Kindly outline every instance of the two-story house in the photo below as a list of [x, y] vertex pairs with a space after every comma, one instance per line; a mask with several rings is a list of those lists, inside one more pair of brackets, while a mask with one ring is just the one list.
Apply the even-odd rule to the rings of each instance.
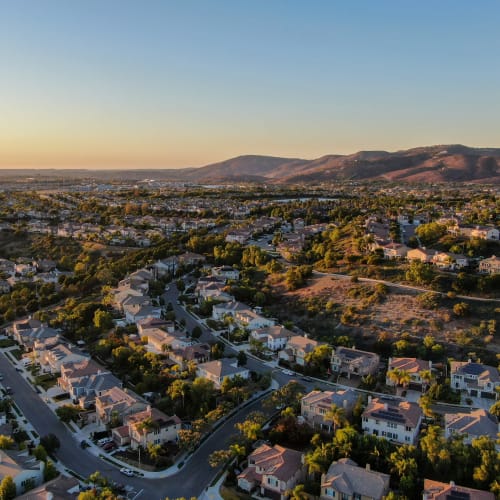
[[324, 391], [314, 390], [310, 392], [301, 399], [301, 415], [309, 425], [322, 431], [331, 432], [333, 426], [332, 421], [326, 418], [333, 405], [343, 409], [347, 415], [351, 414], [354, 407], [359, 397], [353, 389], [339, 389], [335, 391]]
[[287, 490], [293, 489], [293, 487], [305, 477], [305, 471], [302, 463], [303, 453], [277, 445], [271, 447], [265, 444], [263, 444], [251, 453], [248, 457], [248, 467], [241, 473], [237, 477], [239, 488], [249, 492], [259, 487], [260, 496], [285, 500]]
[[220, 388], [224, 380], [228, 378], [231, 379], [237, 376], [245, 379], [249, 379], [249, 370], [244, 367], [239, 367], [235, 359], [223, 358], [221, 359], [207, 362], [198, 365], [197, 370], [197, 376], [206, 378], [214, 383], [216, 387]]
[[353, 374], [361, 377], [370, 374], [374, 374], [378, 371], [380, 360], [378, 354], [353, 348], [339, 346], [332, 350], [331, 363], [331, 370], [342, 375], [346, 375], [349, 379]]
[[432, 259], [436, 252], [435, 250], [430, 250], [423, 248], [415, 248], [417, 249], [412, 249], [408, 251], [406, 256], [409, 261], [419, 261], [425, 263], [431, 263]]
[[467, 362], [454, 361], [450, 362], [450, 380], [451, 388], [460, 391], [465, 391], [471, 397], [479, 397], [484, 398], [495, 399], [499, 396], [496, 388], [500, 386], [500, 378], [498, 370], [494, 367], [485, 365], [468, 360]]
[[268, 349], [272, 351], [277, 351], [286, 347], [287, 343], [294, 335], [294, 333], [281, 325], [276, 325], [268, 327], [260, 328], [251, 331], [250, 337], [262, 343]]
[[146, 410], [147, 404], [142, 401], [135, 395], [119, 387], [114, 387], [103, 392], [95, 398], [95, 402], [97, 423], [101, 425], [109, 425], [114, 421], [123, 422], [124, 417], [130, 414], [140, 412]]
[[432, 480], [425, 478], [424, 483], [423, 500], [491, 500], [495, 500], [495, 494], [483, 490], [479, 490], [463, 486], [457, 485], [452, 481], [448, 483]]
[[320, 345], [320, 343], [307, 337], [295, 335], [288, 340], [285, 348], [280, 351], [279, 358], [291, 363], [295, 363], [304, 367], [307, 364], [306, 359], [307, 355]]
[[104, 370], [92, 360], [86, 359], [79, 362], [72, 362], [61, 365], [61, 375], [58, 379], [58, 384], [64, 391], [68, 392], [71, 398], [83, 408], [87, 408], [91, 406], [95, 403], [95, 398], [100, 395], [105, 391], [114, 387], [121, 387], [123, 383], [111, 373]]
[[[412, 357], [390, 357], [388, 364], [388, 373], [395, 370], [408, 373], [410, 379], [409, 388], [417, 388], [421, 390], [426, 383], [421, 376], [422, 372], [428, 371], [432, 370], [432, 361], [427, 361]], [[397, 386], [397, 381], [386, 375], [386, 385], [391, 386]]]
[[[37, 342], [35, 345], [34, 350], [36, 354], [37, 360], [41, 367], [41, 371], [43, 372], [55, 374], [61, 372], [61, 366], [64, 364], [83, 361], [90, 357], [82, 352], [70, 344], [61, 343], [53, 344], [48, 344], [44, 342]], [[41, 348], [37, 349], [37, 346], [44, 346]]]
[[218, 267], [213, 267], [212, 269], [212, 273], [214, 276], [218, 276], [222, 277], [227, 280], [239, 280], [240, 272], [236, 269], [230, 266], [222, 266]]
[[348, 458], [343, 458], [331, 464], [326, 474], [322, 474], [321, 481], [320, 500], [382, 500], [389, 491], [390, 475], [371, 470], [368, 463], [365, 468], [358, 466], [355, 462]]
[[445, 436], [448, 438], [456, 434], [464, 436], [464, 442], [470, 445], [473, 439], [483, 436], [488, 436], [494, 441], [496, 441], [500, 430], [497, 417], [483, 409], [478, 409], [467, 413], [461, 413], [445, 414]]
[[415, 444], [418, 436], [423, 417], [423, 411], [417, 403], [388, 399], [374, 398], [368, 397], [368, 404], [362, 415], [362, 428], [365, 433], [371, 434], [404, 444]]
[[479, 272], [487, 274], [500, 274], [500, 259], [494, 255], [492, 257], [484, 259], [479, 262]]
[[0, 481], [8, 475], [12, 478], [16, 487], [16, 491], [18, 495], [30, 489], [34, 486], [38, 486], [43, 483], [44, 479], [43, 473], [44, 469], [44, 463], [38, 460], [33, 456], [29, 454], [27, 450], [22, 451], [0, 450]]
[[169, 416], [155, 408], [148, 406], [145, 410], [127, 415], [123, 419], [125, 425], [113, 429], [112, 433], [114, 441], [120, 446], [130, 443], [131, 449], [136, 449], [139, 447], [146, 448], [148, 444], [160, 445], [169, 442], [176, 442], [178, 438], [178, 433], [181, 428], [181, 420], [175, 415]]

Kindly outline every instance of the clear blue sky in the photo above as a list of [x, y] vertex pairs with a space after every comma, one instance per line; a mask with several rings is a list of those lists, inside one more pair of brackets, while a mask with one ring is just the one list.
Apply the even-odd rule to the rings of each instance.
[[0, 166], [175, 167], [201, 165], [244, 153], [313, 158], [329, 153], [348, 153], [363, 149], [396, 149], [431, 144], [462, 143], [474, 146], [500, 146], [500, 0], [338, 0], [311, 1], [279, 0], [0, 0]]

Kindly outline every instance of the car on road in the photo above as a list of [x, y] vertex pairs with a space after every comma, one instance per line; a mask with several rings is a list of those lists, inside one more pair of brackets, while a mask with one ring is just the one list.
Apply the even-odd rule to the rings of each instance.
[[133, 477], [134, 476], [134, 472], [131, 470], [124, 467], [123, 466], [120, 470], [120, 474], [121, 473], [129, 477]]
[[0, 373], [0, 381], [3, 380], [3, 374]]
[[287, 369], [283, 370], [283, 374], [290, 376], [294, 375], [292, 374], [294, 373], [290, 370]]
[[13, 391], [11, 387], [7, 387], [6, 386], [5, 391], [7, 395], [12, 395], [13, 393]]
[[86, 440], [82, 440], [80, 443], [80, 447], [83, 449], [84, 449], [90, 446], [90, 445]]

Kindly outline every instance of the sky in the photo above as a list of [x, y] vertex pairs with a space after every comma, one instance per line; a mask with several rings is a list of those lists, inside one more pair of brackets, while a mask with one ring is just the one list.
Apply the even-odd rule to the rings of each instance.
[[424, 145], [460, 143], [472, 146], [500, 146], [500, 2], [496, 0], [299, 0], [0, 0], [0, 168], [25, 167], [146, 168], [172, 168], [203, 165], [243, 154], [312, 158], [335, 153], [349, 154], [360, 150], [395, 150]]

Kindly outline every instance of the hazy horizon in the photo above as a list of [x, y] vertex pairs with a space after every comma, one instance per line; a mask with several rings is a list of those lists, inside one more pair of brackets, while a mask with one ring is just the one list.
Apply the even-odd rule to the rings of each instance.
[[6, 70], [0, 80], [0, 169], [167, 169], [194, 168], [246, 154], [310, 159], [329, 154], [350, 154], [362, 150], [399, 150], [436, 144], [462, 144], [473, 147], [494, 147], [500, 136], [500, 68], [495, 64], [500, 48], [499, 27], [500, 1], [428, 0], [410, 4], [396, 0], [308, 3], [290, 0], [244, 2], [188, 0], [183, 2], [152, 0], [145, 4], [129, 0], [70, 2], [59, 0], [5, 0], [0, 21], [0, 57]]

